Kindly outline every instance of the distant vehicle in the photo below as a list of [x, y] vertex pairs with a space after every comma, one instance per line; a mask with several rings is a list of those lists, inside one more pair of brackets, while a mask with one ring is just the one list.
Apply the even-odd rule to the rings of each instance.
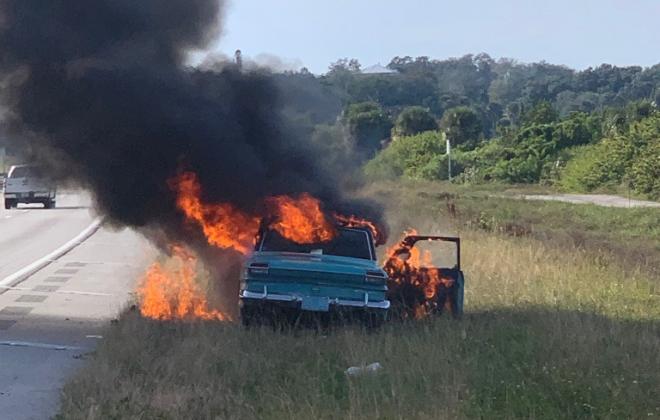
[[388, 276], [378, 264], [372, 235], [370, 231], [365, 229], [339, 227], [337, 236], [332, 241], [316, 244], [299, 244], [286, 239], [273, 230], [264, 230], [257, 239], [256, 250], [246, 263], [240, 294], [242, 323], [249, 325], [263, 318], [271, 319], [283, 315], [293, 317], [305, 312], [316, 312], [349, 313], [365, 320], [372, 326], [377, 326], [385, 319], [391, 302], [386, 297]]
[[10, 168], [5, 181], [4, 200], [5, 209], [15, 208], [20, 203], [42, 203], [46, 209], [54, 208], [56, 204], [56, 189], [53, 180], [48, 178], [43, 167], [35, 165], [15, 165]]

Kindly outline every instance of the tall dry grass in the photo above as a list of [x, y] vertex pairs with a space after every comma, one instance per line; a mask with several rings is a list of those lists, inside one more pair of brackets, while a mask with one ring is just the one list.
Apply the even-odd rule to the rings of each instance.
[[[140, 318], [137, 313], [129, 312], [110, 331], [87, 366], [63, 390], [61, 419], [202, 419], [231, 418], [298, 419], [321, 418], [550, 418], [651, 418], [660, 416], [660, 302], [657, 279], [644, 270], [632, 270], [601, 253], [553, 242], [474, 231], [463, 231], [464, 267], [467, 277], [466, 314], [463, 320], [433, 319], [419, 322], [393, 323], [372, 334], [356, 328], [338, 329], [327, 334], [308, 331], [282, 333], [264, 329], [245, 330], [235, 325], [212, 323], [159, 323]], [[343, 371], [348, 367], [378, 361], [384, 366], [378, 374], [355, 378], [347, 377]]]

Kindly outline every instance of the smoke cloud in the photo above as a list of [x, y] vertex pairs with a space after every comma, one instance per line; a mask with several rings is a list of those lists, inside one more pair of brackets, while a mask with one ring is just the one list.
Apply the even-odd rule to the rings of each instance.
[[206, 48], [221, 32], [224, 3], [217, 0], [106, 0], [84, 1], [56, 0], [0, 0], [0, 60], [1, 94], [9, 131], [49, 157], [65, 178], [72, 178], [93, 192], [100, 212], [116, 225], [157, 230], [169, 240], [191, 239], [166, 182], [182, 167], [196, 172], [203, 186], [206, 202], [230, 202], [247, 211], [258, 212], [264, 197], [308, 192], [322, 199], [327, 211], [354, 213], [380, 221], [380, 210], [369, 203], [350, 201], [341, 190], [341, 175], [352, 169], [328, 167], [321, 152], [282, 115], [288, 98], [270, 74], [262, 70], [243, 71], [230, 63], [193, 69], [185, 64], [189, 52]]

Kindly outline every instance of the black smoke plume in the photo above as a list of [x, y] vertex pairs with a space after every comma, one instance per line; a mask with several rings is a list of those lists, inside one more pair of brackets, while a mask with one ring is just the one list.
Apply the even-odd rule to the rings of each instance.
[[5, 110], [4, 119], [14, 137], [21, 139], [50, 159], [64, 177], [73, 178], [93, 192], [100, 212], [116, 225], [164, 231], [168, 240], [190, 238], [190, 230], [185, 230], [167, 182], [182, 166], [198, 173], [207, 202], [231, 202], [245, 210], [254, 213], [265, 196], [309, 192], [322, 199], [328, 211], [354, 212], [379, 221], [379, 208], [347, 200], [341, 190], [342, 174], [352, 172], [350, 168], [329, 168], [319, 150], [281, 115], [288, 97], [265, 71], [244, 71], [229, 63], [202, 70], [186, 65], [189, 51], [205, 49], [220, 32], [224, 3], [218, 0], [0, 0], [0, 60], [1, 94]]

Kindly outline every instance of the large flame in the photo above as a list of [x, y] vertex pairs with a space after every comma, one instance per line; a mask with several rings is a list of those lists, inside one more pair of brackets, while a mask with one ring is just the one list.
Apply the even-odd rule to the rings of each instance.
[[224, 249], [232, 249], [243, 254], [248, 254], [254, 244], [254, 239], [259, 229], [262, 219], [270, 222], [269, 227], [288, 239], [298, 243], [315, 243], [329, 241], [336, 235], [335, 227], [322, 210], [320, 201], [308, 194], [302, 194], [298, 197], [276, 196], [265, 199], [266, 214], [255, 215], [245, 212], [228, 203], [204, 203], [201, 198], [202, 188], [196, 174], [192, 172], [183, 172], [170, 180], [169, 185], [177, 195], [177, 205], [187, 218], [200, 226], [209, 244]]
[[201, 199], [201, 186], [195, 173], [191, 172], [183, 172], [170, 181], [170, 186], [177, 194], [177, 205], [189, 220], [196, 222], [202, 229], [210, 245], [225, 249], [232, 249], [246, 255], [251, 248], [260, 223], [260, 218], [242, 212], [229, 203], [213, 204], [203, 203]]
[[274, 220], [270, 223], [270, 228], [276, 231], [282, 236], [297, 243], [302, 243], [304, 244], [326, 242], [332, 240], [336, 234], [336, 230], [334, 226], [328, 219], [323, 212], [319, 200], [305, 193], [296, 198], [286, 196], [278, 196], [269, 198], [266, 200], [273, 213]]
[[209, 309], [207, 300], [204, 293], [195, 282], [197, 259], [191, 252], [180, 246], [173, 246], [171, 261], [167, 264], [175, 267], [167, 269], [163, 264], [155, 263], [149, 268], [137, 290], [141, 314], [146, 317], [159, 320], [190, 319], [218, 320], [225, 321], [232, 319], [221, 311]]
[[[188, 171], [180, 173], [169, 181], [169, 186], [176, 195], [176, 205], [185, 216], [187, 221], [199, 226], [209, 244], [220, 249], [233, 250], [245, 256], [253, 249], [255, 239], [263, 222], [268, 228], [278, 232], [281, 236], [298, 243], [318, 243], [332, 240], [337, 234], [336, 225], [370, 228], [377, 242], [382, 239], [376, 225], [369, 221], [355, 216], [345, 216], [334, 214], [328, 217], [322, 208], [322, 204], [317, 198], [305, 193], [296, 197], [284, 196], [266, 197], [262, 203], [256, 203], [258, 208], [263, 208], [263, 214], [253, 214], [242, 210], [230, 203], [207, 203], [202, 200], [202, 187], [196, 174]], [[195, 283], [196, 258], [191, 252], [179, 246], [172, 246], [172, 260], [178, 268], [172, 270], [156, 262], [150, 267], [138, 289], [141, 313], [147, 317], [164, 320], [189, 318], [227, 320], [228, 316], [220, 311], [208, 309], [206, 296]]]
[[[387, 250], [384, 268], [390, 278], [389, 293], [395, 299], [399, 300], [404, 310], [417, 319], [427, 316], [435, 307], [437, 298], [441, 288], [450, 288], [453, 284], [453, 279], [442, 276], [439, 269], [433, 267], [431, 251], [426, 250], [422, 252], [417, 248], [408, 244], [403, 240]], [[418, 235], [416, 230], [411, 229], [404, 233], [403, 238], [410, 235]]]
[[377, 245], [384, 243], [385, 239], [383, 234], [378, 228], [376, 224], [369, 220], [352, 215], [351, 216], [347, 216], [336, 213], [334, 213], [334, 217], [337, 222], [343, 226], [350, 227], [355, 227], [366, 228], [370, 230], [374, 239], [374, 241]]

